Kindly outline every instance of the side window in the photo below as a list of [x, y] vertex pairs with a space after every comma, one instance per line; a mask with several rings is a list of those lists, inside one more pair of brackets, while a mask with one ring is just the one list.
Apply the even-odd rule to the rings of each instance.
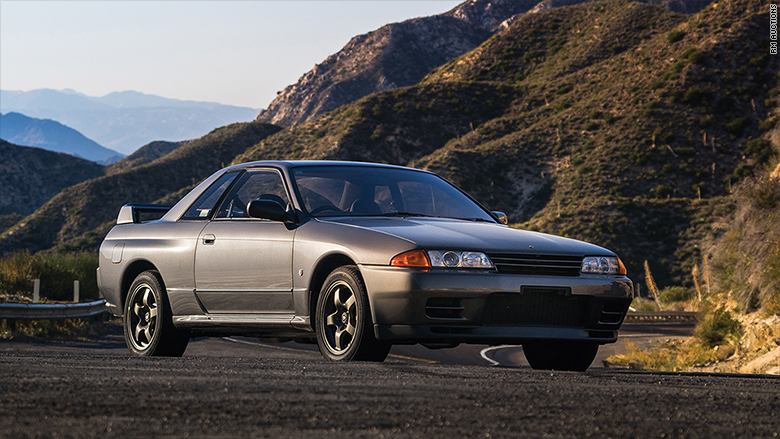
[[239, 180], [222, 203], [221, 207], [217, 213], [216, 218], [227, 218], [231, 219], [240, 218], [249, 218], [246, 209], [250, 201], [257, 199], [264, 199], [276, 201], [283, 206], [287, 206], [290, 203], [280, 174], [273, 170], [259, 170], [246, 172]]
[[208, 220], [216, 204], [225, 191], [229, 188], [231, 183], [241, 171], [231, 171], [223, 175], [204, 192], [190, 207], [181, 218], [183, 220]]

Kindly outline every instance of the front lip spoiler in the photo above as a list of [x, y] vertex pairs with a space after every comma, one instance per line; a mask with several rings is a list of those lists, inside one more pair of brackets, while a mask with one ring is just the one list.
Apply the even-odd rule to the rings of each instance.
[[390, 340], [400, 343], [409, 342], [414, 343], [439, 341], [472, 344], [520, 344], [524, 341], [542, 339], [577, 340], [603, 344], [616, 343], [618, 336], [618, 330], [535, 326], [476, 326], [454, 325], [374, 325], [374, 332], [377, 339], [384, 340]]

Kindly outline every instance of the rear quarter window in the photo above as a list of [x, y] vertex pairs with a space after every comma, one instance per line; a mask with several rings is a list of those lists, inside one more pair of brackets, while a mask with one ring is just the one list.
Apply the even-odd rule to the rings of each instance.
[[234, 180], [242, 171], [231, 171], [223, 175], [215, 182], [194, 202], [180, 219], [183, 220], [207, 220], [211, 218], [213, 210], [225, 192], [231, 185]]

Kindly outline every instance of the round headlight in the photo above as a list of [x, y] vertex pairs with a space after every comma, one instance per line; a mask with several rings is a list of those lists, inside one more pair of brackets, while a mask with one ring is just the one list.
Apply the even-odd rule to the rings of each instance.
[[472, 252], [462, 252], [462, 265], [468, 267], [484, 267], [492, 265], [487, 261], [487, 257], [484, 253]]
[[445, 266], [450, 267], [457, 267], [460, 263], [460, 257], [456, 252], [448, 251], [442, 255], [442, 260]]

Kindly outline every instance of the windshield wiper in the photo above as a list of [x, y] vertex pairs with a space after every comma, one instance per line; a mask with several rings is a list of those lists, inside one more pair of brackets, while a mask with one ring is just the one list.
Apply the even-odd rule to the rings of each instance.
[[456, 219], [463, 220], [467, 221], [478, 222], [495, 223], [495, 221], [489, 220], [484, 218], [474, 217], [472, 218], [454, 218]]

